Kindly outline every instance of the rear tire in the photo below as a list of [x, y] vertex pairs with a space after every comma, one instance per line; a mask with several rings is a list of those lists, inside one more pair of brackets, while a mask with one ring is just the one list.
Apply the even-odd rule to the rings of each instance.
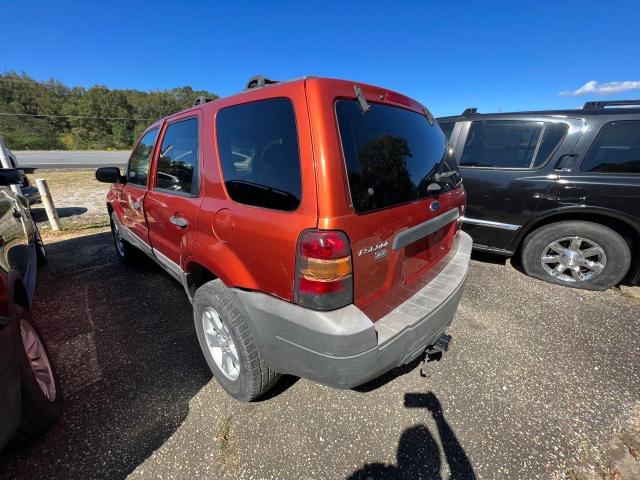
[[193, 303], [194, 319], [197, 336], [204, 356], [212, 372], [222, 387], [235, 399], [248, 402], [257, 399], [274, 386], [280, 376], [268, 366], [260, 356], [243, 314], [232, 295], [220, 280], [213, 280], [201, 286], [196, 292]]
[[[46, 432], [49, 428], [61, 415], [63, 395], [57, 371], [48, 349], [37, 328], [32, 322], [29, 312], [23, 308], [16, 305], [17, 319], [15, 340], [17, 348], [21, 390], [22, 415], [20, 425], [9, 443], [10, 447], [17, 447]], [[27, 342], [33, 346], [27, 354], [24, 338], [28, 338]], [[34, 364], [36, 369], [38, 373], [34, 370]]]
[[524, 240], [522, 254], [522, 266], [528, 275], [548, 282], [576, 288], [595, 290], [605, 290], [619, 284], [627, 274], [631, 261], [631, 253], [630, 246], [620, 234], [608, 227], [597, 223], [585, 221], [564, 221], [546, 225], [533, 231]]

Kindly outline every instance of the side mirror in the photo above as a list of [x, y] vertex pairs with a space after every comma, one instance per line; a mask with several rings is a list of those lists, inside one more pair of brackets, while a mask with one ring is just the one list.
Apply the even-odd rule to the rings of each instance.
[[118, 167], [102, 167], [97, 169], [95, 173], [95, 177], [99, 182], [110, 183], [115, 183], [123, 179], [123, 178]]
[[19, 170], [15, 169], [10, 169], [0, 168], [0, 186], [18, 185], [22, 183], [22, 174]]

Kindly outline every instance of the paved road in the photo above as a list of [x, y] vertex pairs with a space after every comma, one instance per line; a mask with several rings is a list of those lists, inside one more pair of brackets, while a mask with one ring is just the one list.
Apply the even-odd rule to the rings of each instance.
[[65, 416], [44, 438], [22, 451], [0, 455], [0, 479], [10, 479], [171, 478], [310, 478], [513, 479], [558, 478], [595, 448], [609, 440], [640, 400], [640, 303], [612, 292], [586, 292], [555, 286], [530, 279], [508, 265], [473, 260], [462, 303], [455, 320], [453, 346], [441, 362], [428, 363], [432, 376], [423, 379], [415, 363], [355, 390], [340, 391], [286, 376], [266, 400], [244, 405], [229, 398], [211, 377], [198, 349], [192, 325], [191, 308], [180, 286], [149, 262], [131, 268], [116, 261], [109, 234], [103, 233], [58, 242], [49, 246], [50, 265], [41, 270], [34, 312], [59, 366], [66, 391]]
[[106, 166], [116, 166], [120, 167], [126, 165], [130, 152], [128, 151], [14, 151], [20, 167], [25, 168], [96, 168]]

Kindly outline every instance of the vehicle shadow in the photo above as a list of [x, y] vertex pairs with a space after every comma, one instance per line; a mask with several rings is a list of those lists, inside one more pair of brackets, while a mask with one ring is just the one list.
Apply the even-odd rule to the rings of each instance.
[[[348, 480], [381, 479], [385, 480], [416, 478], [434, 480], [444, 479], [441, 473], [442, 463], [442, 457], [440, 447], [426, 425], [418, 424], [404, 430], [399, 441], [396, 457], [397, 465], [390, 465], [382, 463], [369, 463], [349, 476]], [[406, 408], [424, 408], [430, 412], [437, 428], [440, 443], [445, 460], [448, 466], [450, 480], [475, 480], [476, 476], [471, 463], [455, 434], [446, 420], [440, 402], [434, 393], [406, 393], [404, 403]]]
[[34, 317], [58, 366], [65, 397], [63, 416], [45, 436], [20, 451], [0, 452], [0, 478], [66, 478], [124, 478], [170, 438], [188, 416], [190, 399], [212, 379], [200, 352], [194, 330], [191, 307], [181, 287], [151, 262], [142, 261], [134, 267], [125, 266], [115, 257], [111, 236], [108, 232], [47, 244], [48, 266], [40, 270], [33, 309]]

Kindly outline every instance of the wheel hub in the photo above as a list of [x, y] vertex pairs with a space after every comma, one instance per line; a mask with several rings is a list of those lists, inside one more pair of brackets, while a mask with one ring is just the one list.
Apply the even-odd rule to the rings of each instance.
[[53, 375], [53, 371], [47, 354], [43, 344], [35, 330], [27, 320], [24, 319], [20, 321], [20, 331], [24, 349], [28, 360], [38, 385], [46, 398], [51, 402], [55, 401], [57, 393], [55, 380]]
[[228, 379], [235, 380], [239, 377], [240, 367], [238, 352], [228, 327], [223, 319], [215, 309], [208, 307], [203, 311], [202, 318], [202, 324], [205, 338], [208, 350], [216, 365], [219, 369]]
[[547, 245], [542, 251], [541, 262], [544, 271], [553, 277], [564, 282], [587, 281], [599, 275], [606, 265], [607, 259], [605, 252], [595, 241], [581, 237], [576, 236], [561, 238]]

